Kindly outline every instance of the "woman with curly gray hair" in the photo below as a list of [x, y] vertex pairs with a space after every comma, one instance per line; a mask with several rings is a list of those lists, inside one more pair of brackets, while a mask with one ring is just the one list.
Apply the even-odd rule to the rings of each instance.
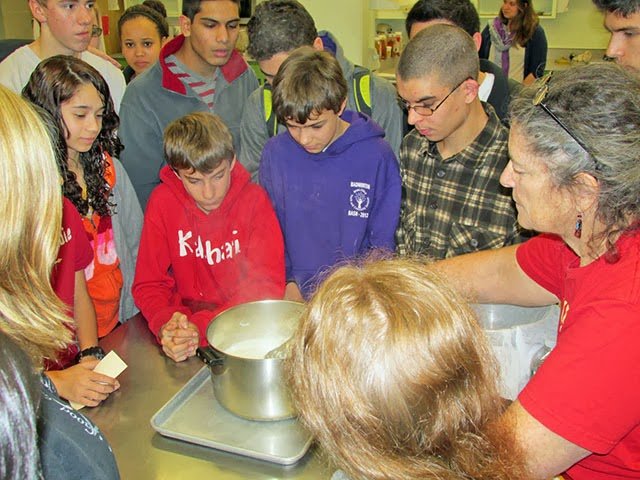
[[521, 245], [443, 260], [434, 266], [477, 303], [508, 303], [529, 306], [561, 304], [557, 345], [503, 417], [505, 422], [515, 425], [515, 435], [532, 478], [546, 479], [558, 474], [573, 480], [640, 478], [640, 352], [640, 109], [640, 78], [614, 64], [595, 64], [556, 73], [523, 90], [511, 103], [510, 161], [500, 179], [503, 186], [511, 188], [521, 226], [543, 233]]

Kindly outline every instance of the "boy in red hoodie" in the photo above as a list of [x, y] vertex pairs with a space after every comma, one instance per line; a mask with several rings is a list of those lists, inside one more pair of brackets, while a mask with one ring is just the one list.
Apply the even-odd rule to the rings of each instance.
[[146, 208], [133, 287], [134, 299], [160, 343], [166, 355], [178, 362], [194, 355], [199, 344], [206, 344], [206, 326], [222, 310], [241, 303], [268, 298], [282, 298], [284, 293], [284, 249], [281, 231], [268, 197], [261, 187], [250, 182], [250, 175], [236, 159], [230, 132], [216, 115], [197, 111], [174, 121], [164, 131], [164, 152], [167, 164], [160, 172], [161, 184], [154, 189]]

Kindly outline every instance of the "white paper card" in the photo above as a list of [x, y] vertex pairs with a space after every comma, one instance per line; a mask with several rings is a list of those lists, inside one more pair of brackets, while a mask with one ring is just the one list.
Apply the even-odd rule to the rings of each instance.
[[[118, 356], [116, 352], [112, 350], [102, 359], [94, 369], [95, 372], [114, 378], [117, 378], [127, 367], [126, 363]], [[84, 407], [84, 405], [74, 402], [70, 402], [70, 404], [74, 409], [78, 410]]]

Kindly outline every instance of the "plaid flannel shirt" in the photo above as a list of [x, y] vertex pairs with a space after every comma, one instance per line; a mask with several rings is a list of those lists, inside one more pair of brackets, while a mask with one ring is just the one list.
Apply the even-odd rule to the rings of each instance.
[[475, 251], [501, 247], [521, 240], [516, 220], [517, 214], [509, 191], [500, 185], [499, 178], [509, 159], [507, 147], [508, 131], [501, 123], [490, 105], [482, 104], [489, 118], [485, 127], [472, 144], [450, 158], [442, 159], [435, 143], [430, 141], [415, 130], [406, 135], [401, 146], [400, 159], [403, 187], [403, 196], [400, 223], [396, 235], [398, 253], [402, 255], [413, 254], [423, 254], [439, 259]]

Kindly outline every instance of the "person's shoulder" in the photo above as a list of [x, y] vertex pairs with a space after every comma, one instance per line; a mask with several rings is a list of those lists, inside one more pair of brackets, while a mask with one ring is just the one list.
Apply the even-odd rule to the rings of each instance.
[[373, 88], [375, 92], [385, 96], [388, 95], [394, 98], [394, 102], [397, 97], [397, 93], [395, 88], [391, 81], [388, 80], [373, 72], [371, 72], [371, 83]]
[[32, 72], [40, 61], [40, 60], [27, 44], [15, 50], [0, 63], [0, 83], [1, 83], [15, 92], [20, 93], [22, 89], [27, 82]]
[[247, 80], [253, 81], [257, 83], [257, 78], [247, 62], [237, 50], [233, 50], [232, 54], [226, 64], [219, 68], [220, 69], [225, 80], [231, 85], [243, 83]]
[[483, 130], [491, 136], [492, 141], [501, 142], [508, 142], [509, 131], [507, 127], [502, 123], [495, 110], [491, 104], [486, 102], [481, 102], [483, 108], [488, 118], [487, 122]]
[[86, 62], [92, 66], [102, 74], [107, 80], [107, 77], [112, 78], [119, 78], [121, 77], [124, 81], [124, 76], [121, 70], [108, 61], [93, 53], [88, 51], [84, 51], [81, 56], [82, 60]]
[[265, 144], [263, 150], [264, 152], [273, 154], [277, 152], [281, 154], [286, 153], [293, 151], [297, 144], [291, 137], [287, 130], [282, 132], [270, 138]]
[[0, 64], [5, 64], [9, 65], [25, 59], [34, 59], [39, 60], [36, 54], [31, 49], [28, 44], [20, 46], [14, 50], [8, 55], [4, 59]]
[[157, 97], [163, 90], [161, 79], [160, 68], [158, 62], [156, 62], [141, 74], [136, 76], [126, 87], [123, 98], [123, 106], [135, 99], [146, 98], [153, 99]]

